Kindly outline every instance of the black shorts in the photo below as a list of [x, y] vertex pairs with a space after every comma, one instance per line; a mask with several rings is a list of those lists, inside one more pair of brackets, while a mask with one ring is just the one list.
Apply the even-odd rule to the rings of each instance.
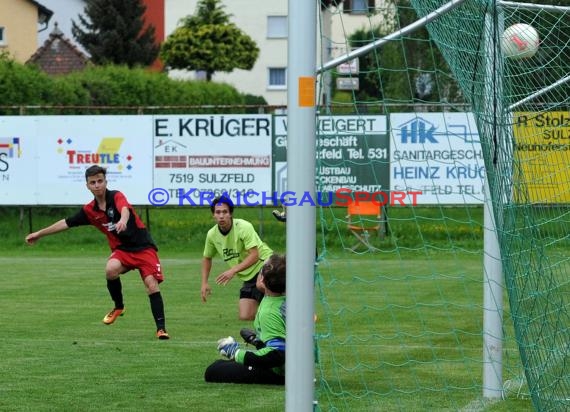
[[240, 290], [240, 299], [253, 299], [257, 301], [257, 302], [261, 302], [264, 295], [262, 292], [257, 289], [256, 285], [258, 274], [256, 274], [253, 278], [249, 280], [244, 282]]

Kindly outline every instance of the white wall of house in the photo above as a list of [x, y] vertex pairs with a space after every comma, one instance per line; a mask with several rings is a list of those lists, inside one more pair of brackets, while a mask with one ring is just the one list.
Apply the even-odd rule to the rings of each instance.
[[[216, 72], [213, 77], [213, 81], [220, 82], [225, 82], [232, 85], [242, 92], [264, 96], [267, 102], [272, 105], [286, 105], [286, 87], [269, 87], [269, 68], [287, 68], [287, 38], [267, 38], [267, 24], [268, 16], [287, 16], [287, 0], [256, 1], [252, 0], [226, 0], [225, 5], [225, 11], [232, 16], [231, 21], [254, 40], [260, 49], [260, 53], [255, 65], [251, 71], [237, 69], [230, 73]], [[174, 31], [180, 18], [195, 13], [197, 0], [166, 0], [165, 27], [166, 37]], [[177, 70], [171, 73], [172, 77], [195, 78], [195, 74]]]
[[[287, 105], [287, 86], [270, 86], [270, 69], [287, 69], [287, 37], [268, 37], [268, 20], [287, 16], [288, 0], [223, 0], [226, 13], [231, 14], [230, 20], [253, 39], [260, 49], [260, 54], [252, 71], [236, 70], [230, 73], [216, 72], [212, 79], [217, 82], [225, 82], [232, 85], [242, 92], [262, 96], [270, 105], [281, 106]], [[327, 12], [320, 14], [320, 21], [316, 23], [317, 37], [317, 66], [347, 52], [347, 37], [358, 29], [371, 27], [381, 23], [381, 15], [351, 14], [345, 13], [333, 7]], [[48, 29], [39, 34], [39, 46], [44, 43], [56, 22], [67, 38], [76, 43], [71, 33], [71, 19], [78, 21], [78, 14], [84, 14], [85, 0], [42, 0], [42, 4], [54, 11]], [[195, 13], [198, 0], [165, 0], [165, 36], [171, 34], [176, 28], [180, 19]], [[173, 78], [196, 79], [196, 73], [176, 70], [169, 73]], [[327, 87], [323, 87], [320, 94], [327, 94]]]
[[[280, 87], [270, 86], [270, 69], [287, 68], [287, 38], [268, 38], [268, 19], [280, 16], [287, 16], [288, 0], [224, 0], [225, 12], [232, 15], [231, 21], [254, 40], [260, 49], [260, 54], [252, 71], [236, 70], [230, 73], [214, 73], [213, 81], [229, 83], [242, 92], [263, 96], [270, 105], [283, 106], [287, 105], [287, 86]], [[322, 21], [329, 24], [324, 24], [322, 29], [319, 21], [316, 25], [318, 46], [317, 67], [330, 59], [346, 53], [347, 37], [356, 30], [364, 27], [368, 28], [380, 23], [380, 17], [362, 14], [350, 15], [333, 8], [329, 12], [321, 14]], [[166, 37], [176, 29], [178, 22], [181, 18], [195, 13], [197, 0], [166, 0], [165, 23]], [[177, 70], [171, 72], [171, 77], [182, 78], [196, 78], [196, 74]], [[321, 37], [323, 41], [321, 47]]]

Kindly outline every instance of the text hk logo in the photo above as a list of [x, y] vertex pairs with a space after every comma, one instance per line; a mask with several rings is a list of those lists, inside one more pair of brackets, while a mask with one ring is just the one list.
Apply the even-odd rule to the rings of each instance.
[[438, 144], [438, 140], [434, 136], [436, 128], [432, 123], [420, 118], [416, 118], [400, 125], [399, 127], [401, 138], [401, 143], [405, 144], [408, 143], [417, 143], [421, 144], [430, 143]]

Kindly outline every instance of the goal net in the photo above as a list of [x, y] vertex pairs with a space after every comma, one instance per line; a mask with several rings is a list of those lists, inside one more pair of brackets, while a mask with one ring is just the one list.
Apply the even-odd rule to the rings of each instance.
[[[570, 1], [558, 1], [553, 5], [507, 2], [420, 0], [379, 2], [347, 0], [323, 4], [320, 16], [321, 67], [319, 117], [343, 116], [364, 127], [336, 132], [343, 135], [332, 143], [322, 128], [317, 127], [317, 191], [335, 193], [333, 204], [319, 208], [318, 262], [315, 273], [316, 298], [316, 401], [321, 410], [482, 410], [490, 398], [523, 399], [538, 410], [564, 410], [570, 408], [570, 262], [568, 253], [570, 220]], [[349, 205], [375, 199], [380, 213], [364, 214], [363, 210], [349, 211]], [[483, 322], [489, 311], [500, 320], [497, 328], [489, 330]], [[490, 387], [484, 375], [489, 364], [500, 387]], [[485, 356], [497, 347], [483, 343], [490, 337], [498, 343], [499, 356]], [[487, 264], [489, 260], [501, 269], [498, 278]], [[377, 118], [384, 127], [366, 129]], [[499, 291], [483, 302], [489, 290]], [[366, 14], [356, 15], [360, 4]]]

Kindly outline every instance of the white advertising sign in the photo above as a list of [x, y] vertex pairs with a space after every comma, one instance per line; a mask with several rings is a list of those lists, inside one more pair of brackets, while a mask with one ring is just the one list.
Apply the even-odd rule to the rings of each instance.
[[177, 205], [182, 206], [207, 205], [212, 198], [226, 192], [237, 205], [247, 205], [246, 193], [257, 192], [256, 199], [260, 199], [262, 193], [271, 194], [272, 186], [271, 174], [272, 158], [272, 115], [177, 115], [155, 116], [153, 120], [154, 158], [154, 190], [149, 196], [150, 203], [157, 205]]
[[418, 191], [422, 193], [417, 196], [417, 204], [483, 204], [483, 188], [485, 173], [483, 154], [474, 118], [471, 113], [400, 113], [390, 115], [391, 139], [391, 162], [390, 171], [391, 191]]
[[[78, 205], [86, 203], [92, 197], [85, 187], [84, 170], [95, 163], [108, 168], [109, 189], [122, 190], [133, 205], [204, 205], [216, 195], [227, 192], [238, 205], [248, 205], [245, 193], [256, 192], [254, 199], [269, 205], [272, 192], [272, 161], [275, 154], [276, 189], [281, 190], [286, 186], [286, 117], [276, 117], [275, 126], [271, 115], [240, 115], [76, 116], [0, 116], [0, 205]], [[366, 131], [366, 147], [356, 143], [357, 139], [343, 136], [353, 131], [342, 128], [373, 121], [366, 117], [318, 117], [317, 155], [326, 169], [326, 179], [346, 180], [372, 178], [383, 185], [389, 174], [391, 191], [416, 191], [422, 193], [415, 198], [419, 204], [481, 204], [483, 200], [484, 162], [474, 118], [470, 113], [399, 113], [390, 115], [389, 135], [380, 133], [387, 128], [385, 117], [373, 141]], [[348, 167], [337, 167], [336, 161], [350, 162]], [[272, 141], [275, 136], [276, 153], [272, 153]], [[378, 139], [378, 146], [369, 146]]]
[[358, 74], [359, 72], [359, 58], [355, 58], [355, 59], [350, 60], [337, 66], [337, 72], [344, 75], [349, 74]]
[[4, 159], [8, 169], [0, 174], [1, 190], [3, 194], [1, 204], [22, 205], [78, 205], [86, 203], [91, 200], [91, 195], [85, 185], [84, 170], [95, 163], [107, 168], [108, 188], [123, 191], [131, 204], [148, 204], [147, 195], [152, 187], [152, 116], [16, 116], [0, 118], [0, 141], [12, 139], [12, 152], [9, 152], [9, 144], [0, 159]]
[[38, 180], [37, 157], [37, 122], [35, 118], [15, 117], [2, 117], [0, 119], [0, 205], [31, 205], [37, 203]]

